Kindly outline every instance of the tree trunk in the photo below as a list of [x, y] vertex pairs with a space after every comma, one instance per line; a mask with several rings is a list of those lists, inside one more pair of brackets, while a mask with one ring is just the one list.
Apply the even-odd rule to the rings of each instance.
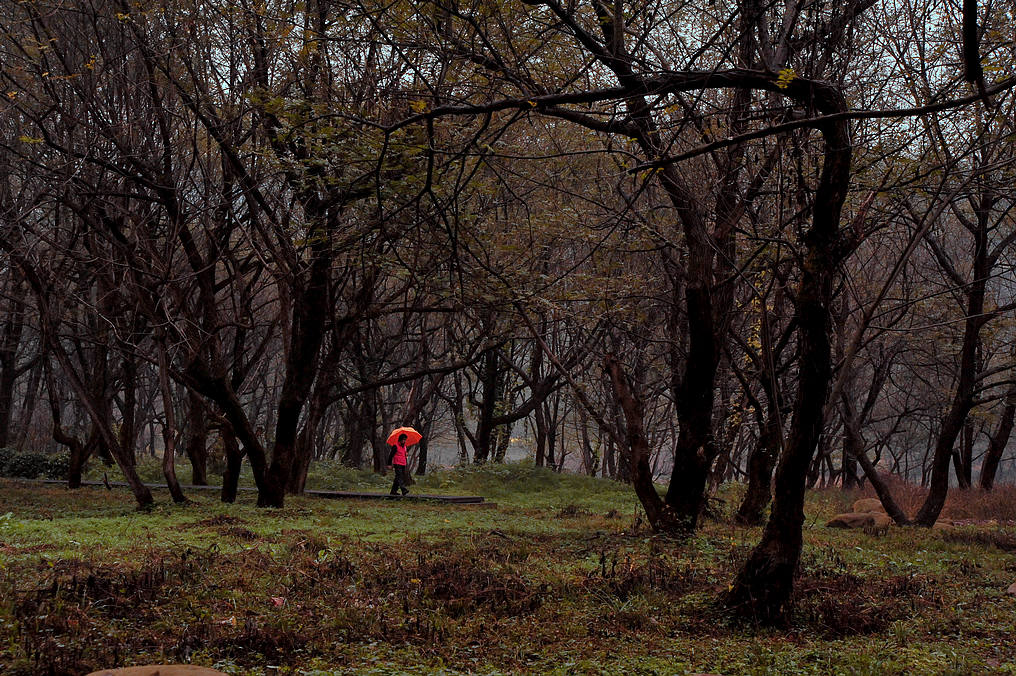
[[[910, 521], [893, 497], [889, 488], [876, 469], [873, 463], [868, 458], [864, 447], [856, 449], [859, 453], [854, 457], [861, 466], [865, 476], [871, 484], [887, 513], [898, 525], [909, 525]], [[847, 450], [855, 450], [852, 445]], [[845, 392], [841, 396], [847, 396]]]
[[685, 290], [686, 296], [690, 337], [689, 348], [678, 400], [678, 416], [680, 427], [675, 453], [675, 460], [666, 497], [667, 504], [679, 520], [684, 531], [691, 532], [696, 528], [706, 500], [706, 491], [711, 467], [716, 455], [712, 431], [713, 393], [717, 359], [716, 345], [713, 333], [712, 305], [707, 282], [705, 288], [699, 288], [689, 281]]
[[613, 436], [608, 436], [604, 451], [603, 472], [605, 476], [617, 480], [617, 472], [615, 460], [615, 446]]
[[[193, 355], [191, 360], [182, 374], [188, 387], [192, 388], [217, 405], [221, 411], [231, 432], [234, 443], [243, 444], [239, 457], [247, 457], [250, 463], [254, 480], [259, 489], [263, 485], [266, 468], [266, 460], [265, 451], [259, 439], [260, 431], [255, 430], [244, 408], [233, 389], [231, 380], [227, 378], [220, 366], [216, 365], [214, 374], [208, 364], [197, 355]], [[222, 437], [225, 442], [226, 436], [224, 432]]]
[[25, 400], [20, 416], [20, 421], [16, 445], [19, 452], [24, 450], [34, 417], [38, 400], [41, 394], [44, 355], [40, 353], [30, 371]]
[[1016, 418], [1016, 384], [1008, 389], [1005, 401], [1005, 406], [999, 420], [998, 426], [990, 438], [988, 448], [985, 453], [980, 476], [979, 485], [982, 490], [988, 491], [992, 490], [1000, 461], [1009, 441]]
[[809, 252], [797, 297], [800, 344], [800, 382], [789, 441], [776, 473], [773, 507], [761, 541], [754, 549], [738, 575], [725, 602], [740, 614], [766, 624], [777, 622], [782, 618], [793, 588], [793, 581], [801, 550], [806, 479], [822, 428], [822, 410], [831, 372], [828, 335], [826, 331], [827, 308], [831, 293], [830, 279], [835, 266], [829, 251], [831, 241]]
[[499, 348], [491, 348], [484, 354], [481, 376], [481, 398], [478, 413], [476, 440], [473, 460], [474, 464], [484, 464], [490, 457], [494, 432], [493, 420], [499, 395], [498, 388], [499, 375], [498, 371], [499, 359]]
[[56, 442], [68, 447], [70, 456], [67, 480], [67, 487], [70, 489], [77, 489], [81, 487], [83, 470], [88, 457], [85, 449], [86, 445], [74, 437], [64, 434], [57, 424], [54, 424], [53, 431], [53, 437]]
[[746, 492], [735, 517], [736, 522], [746, 525], [760, 525], [763, 521], [764, 512], [772, 497], [772, 485], [773, 471], [778, 460], [782, 437], [778, 420], [770, 405], [763, 428], [748, 461], [748, 482]]
[[327, 396], [326, 387], [316, 387], [306, 414], [303, 426], [297, 439], [297, 448], [286, 487], [287, 494], [300, 494], [304, 492], [309, 467], [314, 456], [314, 440], [317, 432], [323, 421], [327, 408]]
[[329, 283], [332, 258], [332, 234], [338, 230], [339, 206], [322, 201], [315, 190], [303, 195], [302, 206], [315, 227], [310, 246], [310, 261], [305, 271], [292, 279], [295, 289], [293, 301], [291, 338], [286, 355], [282, 389], [278, 404], [271, 464], [266, 471], [263, 485], [259, 487], [258, 507], [284, 507], [286, 489], [297, 452], [297, 434], [301, 415], [315, 379], [320, 361], [319, 355], [326, 331], [326, 319], [329, 315]]
[[498, 426], [494, 439], [494, 451], [493, 458], [495, 463], [504, 463], [507, 452], [510, 445], [513, 423], [507, 423]]
[[965, 490], [972, 487], [972, 471], [974, 427], [968, 415], [961, 432], [958, 447], [953, 451], [953, 462], [959, 488]]
[[545, 466], [546, 458], [547, 428], [544, 408], [546, 407], [542, 404], [534, 409], [535, 447], [535, 466], [540, 467]]
[[455, 393], [451, 400], [449, 401], [453, 416], [456, 433], [456, 439], [459, 451], [459, 455], [458, 464], [464, 465], [469, 463], [469, 456], [467, 444], [470, 434], [466, 426], [463, 405], [464, 397], [460, 375], [456, 373], [453, 379]]
[[555, 398], [552, 406], [548, 406], [545, 412], [545, 421], [547, 424], [547, 454], [546, 459], [548, 466], [560, 472], [563, 466], [564, 454], [564, 450], [556, 443], [559, 441], [558, 428], [560, 423], [558, 414], [559, 412], [559, 398]]
[[[856, 441], [844, 439], [844, 448], [842, 452], [841, 479], [841, 485], [843, 490], [851, 490], [861, 488], [861, 481], [857, 474], [857, 463], [853, 454], [848, 451], [846, 446], [851, 445], [856, 446]], [[862, 447], [860, 452], [864, 452]]]
[[363, 465], [363, 450], [366, 443], [366, 439], [363, 409], [365, 405], [364, 400], [354, 401], [348, 403], [345, 415], [346, 442], [341, 461], [344, 466], [360, 469]]
[[863, 437], [860, 428], [860, 421], [851, 402], [849, 393], [845, 390], [842, 396], [841, 415], [843, 420], [842, 457], [842, 489], [847, 490], [860, 486], [856, 473], [857, 459], [866, 453]]
[[423, 476], [427, 473], [428, 463], [429, 437], [433, 426], [432, 421], [434, 415], [427, 415], [427, 422], [423, 425], [421, 431], [422, 437], [418, 447], [418, 460], [415, 474], [418, 476]]
[[582, 449], [583, 467], [587, 475], [593, 477], [597, 475], [600, 460], [590, 441], [587, 416], [583, 408], [578, 409], [580, 429], [580, 440]]
[[[10, 282], [6, 291], [9, 295], [9, 303], [3, 328], [3, 332], [0, 336], [0, 448], [8, 447], [11, 437], [11, 425], [13, 410], [13, 398], [14, 386], [18, 376], [17, 356], [24, 328], [25, 304], [24, 300], [27, 290], [23, 284], [15, 278], [15, 268], [11, 265], [8, 276]], [[27, 425], [30, 421], [24, 418], [22, 425]]]
[[826, 462], [831, 453], [831, 448], [828, 435], [820, 435], [818, 445], [814, 454], [807, 476], [806, 487], [809, 489], [814, 489], [821, 486], [823, 471]]
[[280, 508], [284, 506], [286, 488], [296, 455], [297, 430], [300, 413], [303, 407], [303, 399], [293, 386], [288, 387], [283, 386], [284, 393], [279, 402], [271, 462], [266, 473], [265, 482], [259, 491], [258, 506]]
[[208, 452], [207, 448], [208, 438], [208, 426], [204, 403], [200, 395], [192, 391], [188, 391], [188, 421], [186, 453], [190, 462], [192, 471], [192, 485], [199, 486], [208, 486], [207, 471]]
[[133, 467], [137, 462], [137, 455], [136, 450], [138, 433], [137, 418], [137, 365], [132, 357], [125, 357], [121, 364], [123, 400], [119, 433], [119, 445], [128, 461]]
[[289, 494], [300, 494], [304, 491], [309, 467], [315, 455], [315, 440], [322, 426], [332, 400], [330, 399], [341, 352], [340, 345], [353, 335], [353, 330], [348, 328], [332, 334], [331, 346], [317, 371], [317, 375], [304, 420], [303, 427], [297, 438], [296, 451], [288, 480], [286, 489]]
[[[615, 463], [615, 470], [613, 474], [613, 479], [626, 483], [633, 483], [634, 471], [632, 463], [632, 455], [628, 452], [619, 444], [614, 453]], [[615, 428], [620, 431], [619, 438], [623, 438], [625, 435], [624, 431], [626, 427], [625, 417], [620, 405], [617, 403], [615, 414]]]
[[653, 482], [649, 459], [648, 440], [644, 430], [643, 405], [637, 394], [632, 391], [617, 359], [613, 354], [607, 354], [604, 358], [604, 367], [610, 378], [617, 400], [626, 418], [626, 436], [629, 447], [628, 451], [633, 472], [633, 487], [646, 513], [650, 525], [656, 532], [675, 533], [685, 532], [685, 524], [660, 497]]
[[182, 503], [187, 501], [178, 482], [175, 469], [176, 445], [177, 429], [174, 402], [169, 374], [169, 361], [166, 346], [162, 336], [156, 336], [158, 355], [159, 380], [165, 419], [163, 430], [164, 448], [162, 466], [167, 485], [174, 502]]
[[[287, 494], [298, 495], [304, 493], [309, 468], [314, 456], [315, 438], [317, 429], [321, 423], [321, 418], [311, 422], [309, 418], [297, 437], [295, 457], [291, 466], [286, 488]], [[313, 427], [308, 423], [314, 422]]]
[[365, 391], [362, 408], [365, 439], [371, 450], [371, 459], [374, 472], [384, 474], [387, 457], [387, 446], [378, 438], [377, 429], [377, 402], [378, 394], [376, 390]]
[[68, 478], [68, 488], [76, 489], [81, 487], [83, 468], [90, 452], [89, 443], [97, 432], [93, 424], [93, 433], [84, 443], [64, 430], [62, 422], [62, 403], [61, 398], [56, 388], [56, 383], [52, 371], [52, 367], [48, 356], [42, 356], [47, 383], [47, 391], [50, 407], [52, 426], [52, 437], [57, 443], [68, 447], [70, 455]]
[[[849, 123], [841, 120], [821, 126], [825, 143], [822, 173], [815, 197], [812, 226], [805, 238], [806, 248], [796, 300], [799, 347], [799, 384], [788, 443], [777, 468], [772, 510], [761, 540], [737, 575], [725, 602], [739, 614], [766, 623], [775, 623], [783, 619], [790, 596], [803, 542], [804, 504], [806, 476], [823, 428], [824, 407], [831, 375], [830, 314], [833, 278], [841, 260], [840, 215], [849, 185], [851, 153]], [[811, 84], [808, 95], [824, 114], [846, 110], [845, 100], [839, 91], [828, 85]]]
[[[109, 408], [109, 402], [104, 392], [93, 393], [82, 379], [81, 375], [74, 367], [69, 356], [58, 338], [53, 337], [47, 325], [50, 321], [48, 317], [43, 320], [45, 335], [49, 336], [49, 344], [59, 363], [66, 378], [79, 401], [87, 411], [100, 437], [102, 444], [106, 446], [118, 465], [135, 498], [139, 508], [147, 508], [154, 503], [153, 495], [137, 475], [134, 459], [133, 449], [129, 452], [120, 445], [121, 440], [126, 436], [122, 434], [118, 437], [112, 426], [112, 418]], [[44, 303], [40, 303], [40, 316], [45, 316], [48, 311]], [[95, 360], [105, 366], [105, 358]], [[99, 390], [106, 389], [100, 385]]]
[[983, 305], [983, 282], [972, 287], [980, 287], [980, 292], [972, 288], [962, 348], [958, 382], [950, 409], [942, 422], [934, 450], [928, 494], [913, 523], [930, 528], [937, 520], [945, 503], [948, 491], [950, 467], [954, 447], [972, 407], [976, 377], [975, 359], [980, 329], [984, 322], [982, 315]]
[[240, 449], [236, 434], [231, 425], [227, 424], [222, 425], [220, 432], [226, 464], [222, 479], [221, 501], [225, 503], [235, 503], [238, 491], [238, 486], [244, 453]]

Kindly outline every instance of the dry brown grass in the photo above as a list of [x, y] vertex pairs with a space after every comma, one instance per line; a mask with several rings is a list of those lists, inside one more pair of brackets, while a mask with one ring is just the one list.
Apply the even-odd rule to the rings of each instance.
[[799, 579], [794, 600], [797, 621], [806, 623], [810, 629], [818, 631], [828, 638], [840, 638], [857, 634], [872, 634], [886, 631], [894, 621], [912, 616], [916, 610], [924, 611], [941, 607], [943, 601], [935, 589], [935, 582], [927, 575], [899, 575], [886, 578], [872, 577], [864, 578], [848, 573], [823, 571], [811, 571]]
[[956, 520], [996, 520], [1000, 522], [1016, 522], [1016, 486], [999, 486], [988, 492], [983, 491], [976, 488], [967, 490], [951, 489], [943, 513], [946, 517]]
[[[955, 487], [951, 487], [940, 518], [945, 520], [982, 521], [996, 520], [1000, 523], [1016, 522], [1016, 485], [997, 486], [991, 491], [986, 492], [976, 488], [962, 490]], [[895, 475], [883, 475], [883, 479], [897, 503], [907, 516], [912, 518], [919, 510], [927, 496], [928, 489], [917, 484], [906, 481]], [[863, 489], [855, 493], [851, 493], [851, 501], [864, 497], [877, 497], [869, 482]]]
[[[907, 516], [912, 518], [920, 508], [927, 496], [928, 490], [918, 484], [907, 481], [896, 475], [882, 473], [881, 477], [883, 482], [887, 485], [895, 501]], [[866, 482], [863, 488], [852, 496], [852, 500], [863, 498], [878, 498], [870, 482]]]

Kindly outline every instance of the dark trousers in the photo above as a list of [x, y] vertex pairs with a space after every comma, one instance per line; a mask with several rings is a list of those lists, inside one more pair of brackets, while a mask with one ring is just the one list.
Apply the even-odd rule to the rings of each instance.
[[394, 481], [390, 493], [392, 495], [396, 495], [400, 490], [403, 495], [408, 493], [407, 465], [393, 465], [394, 473]]

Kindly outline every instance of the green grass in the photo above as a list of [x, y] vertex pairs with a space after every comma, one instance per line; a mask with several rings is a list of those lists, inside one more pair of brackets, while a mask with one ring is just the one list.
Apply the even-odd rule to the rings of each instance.
[[[629, 486], [571, 474], [559, 474], [525, 461], [517, 463], [473, 465], [431, 472], [425, 476], [414, 476], [415, 492], [431, 494], [478, 494], [496, 502], [508, 500], [514, 505], [543, 509], [581, 504], [588, 508], [609, 510], [622, 505], [634, 507], [636, 502]], [[390, 488], [392, 481], [391, 474], [383, 476], [368, 470], [350, 469], [335, 461], [313, 462], [308, 473], [306, 488], [325, 490], [383, 492]], [[164, 483], [160, 458], [145, 458], [140, 459], [137, 470], [142, 480], [149, 483]], [[84, 478], [91, 481], [100, 481], [105, 473], [110, 481], [124, 481], [118, 467], [108, 467], [92, 461]], [[244, 463], [239, 485], [254, 487], [249, 465]], [[190, 480], [189, 470], [180, 469], [178, 477], [183, 484]]]
[[[885, 538], [824, 528], [824, 521], [853, 497], [829, 490], [810, 494], [802, 564], [793, 620], [779, 631], [732, 622], [715, 603], [761, 533], [732, 525], [721, 513], [735, 507], [739, 488], [724, 489], [718, 520], [707, 521], [696, 536], [680, 542], [646, 532], [629, 487], [585, 477], [563, 476], [522, 463], [434, 472], [413, 487], [417, 492], [484, 495], [497, 509], [392, 501], [335, 501], [296, 496], [281, 510], [257, 509], [251, 492], [231, 506], [218, 502], [214, 493], [194, 493], [187, 505], [173, 505], [164, 491], [156, 491], [157, 507], [138, 513], [125, 489], [84, 488], [78, 491], [0, 480], [0, 674], [79, 674], [110, 665], [189, 661], [236, 674], [262, 674], [270, 664], [290, 674], [670, 674], [693, 673], [754, 674], [951, 674], [1016, 673], [1012, 647], [1016, 628], [1016, 601], [1003, 593], [1016, 577], [1013, 554], [991, 544], [1012, 533], [1003, 527], [962, 529], [952, 533], [893, 528]], [[309, 484], [320, 488], [385, 490], [388, 479], [324, 465], [313, 467]]]

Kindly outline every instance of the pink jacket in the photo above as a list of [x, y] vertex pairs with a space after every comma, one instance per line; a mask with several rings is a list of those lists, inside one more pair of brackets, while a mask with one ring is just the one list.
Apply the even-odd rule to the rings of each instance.
[[391, 463], [393, 465], [399, 465], [403, 466], [407, 465], [407, 449], [405, 445], [397, 444], [394, 446], [395, 450], [392, 456]]

